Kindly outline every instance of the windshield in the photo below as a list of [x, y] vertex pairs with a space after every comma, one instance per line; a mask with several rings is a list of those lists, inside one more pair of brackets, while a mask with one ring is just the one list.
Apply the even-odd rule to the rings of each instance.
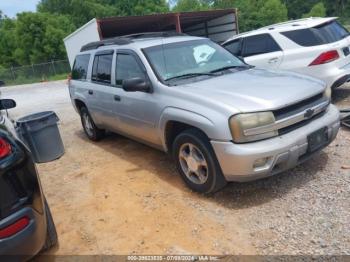
[[208, 40], [204, 39], [202, 40], [198, 40], [179, 42], [157, 46], [144, 49], [146, 55], [156, 74], [164, 81], [174, 80], [176, 78], [184, 76], [193, 77], [205, 75], [209, 77], [212, 76], [216, 76], [212, 73], [222, 70], [226, 70], [232, 68], [246, 67], [247, 65], [222, 47]]

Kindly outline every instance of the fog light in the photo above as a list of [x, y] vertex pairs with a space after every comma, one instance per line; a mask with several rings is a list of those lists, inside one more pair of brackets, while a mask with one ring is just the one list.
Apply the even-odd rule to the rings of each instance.
[[268, 157], [264, 157], [266, 158], [262, 158], [255, 160], [255, 161], [253, 165], [253, 167], [254, 169], [259, 168], [266, 166], [266, 165], [268, 162], [270, 158]]

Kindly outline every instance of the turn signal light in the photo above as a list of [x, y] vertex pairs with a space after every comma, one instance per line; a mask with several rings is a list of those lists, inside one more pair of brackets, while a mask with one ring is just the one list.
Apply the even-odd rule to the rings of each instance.
[[0, 159], [4, 158], [11, 154], [11, 145], [4, 139], [0, 137]]
[[325, 52], [323, 53], [312, 62], [309, 66], [319, 65], [328, 63], [336, 60], [339, 59], [339, 54], [336, 50], [332, 50], [332, 51]]
[[28, 226], [28, 225], [30, 221], [28, 217], [24, 217], [18, 220], [14, 223], [2, 229], [0, 229], [0, 239], [10, 237], [21, 231]]

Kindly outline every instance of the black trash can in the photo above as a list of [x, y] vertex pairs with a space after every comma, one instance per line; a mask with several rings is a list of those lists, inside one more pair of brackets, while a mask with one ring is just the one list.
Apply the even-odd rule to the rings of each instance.
[[55, 112], [51, 111], [42, 112], [26, 116], [17, 120], [17, 126], [18, 132], [22, 139], [27, 145], [31, 151], [33, 155], [34, 159], [36, 163], [44, 163], [52, 161], [57, 159], [61, 157], [64, 153], [64, 148], [57, 124], [59, 119]]

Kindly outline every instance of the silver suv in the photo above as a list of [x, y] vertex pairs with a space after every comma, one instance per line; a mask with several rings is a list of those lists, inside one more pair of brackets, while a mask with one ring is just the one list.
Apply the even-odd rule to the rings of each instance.
[[205, 193], [215, 192], [231, 181], [248, 181], [276, 174], [291, 168], [304, 161], [334, 140], [339, 130], [339, 112], [330, 102], [331, 91], [324, 83], [309, 77], [294, 73], [276, 72], [253, 68], [240, 60], [223, 48], [207, 39], [187, 36], [172, 36], [165, 34], [148, 34], [129, 36], [91, 43], [84, 46], [76, 58], [69, 87], [72, 103], [81, 117], [83, 127], [87, 136], [94, 141], [101, 139], [107, 130], [119, 133], [171, 154], [182, 177], [188, 186], [195, 191]]

